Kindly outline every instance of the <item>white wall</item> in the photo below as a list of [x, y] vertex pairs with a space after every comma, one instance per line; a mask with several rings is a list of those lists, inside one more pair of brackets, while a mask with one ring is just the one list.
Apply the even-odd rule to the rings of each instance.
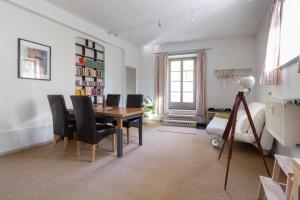
[[[257, 99], [262, 102], [264, 102], [267, 94], [271, 92], [273, 96], [281, 97], [285, 97], [300, 98], [300, 73], [297, 73], [299, 65], [298, 64], [294, 64], [282, 70], [282, 84], [275, 86], [270, 86], [257, 84], [256, 88], [257, 94]], [[260, 78], [263, 65], [264, 61], [265, 48], [266, 40], [266, 18], [262, 23], [260, 27], [259, 31], [257, 35], [257, 46], [258, 62], [257, 79]], [[273, 149], [277, 153], [298, 157], [300, 158], [300, 148], [288, 148], [281, 146], [277, 141]]]
[[[245, 67], [252, 67], [255, 72], [256, 60], [256, 41], [254, 35], [253, 37], [249, 36], [249, 37], [234, 38], [214, 40], [204, 41], [196, 41], [180, 43], [167, 44], [159, 46], [151, 46], [151, 45], [140, 48], [139, 61], [139, 71], [141, 72], [139, 75], [139, 85], [138, 90], [151, 97], [154, 97], [155, 89], [154, 81], [155, 79], [155, 57], [154, 52], [166, 52], [190, 50], [205, 48], [212, 48], [212, 50], [208, 50], [207, 65], [207, 97], [208, 107], [232, 107], [237, 90], [238, 92], [237, 80], [232, 80], [222, 81], [215, 78], [214, 71], [216, 69], [234, 68]], [[254, 91], [251, 96], [248, 97], [249, 101], [253, 101]]]
[[[36, 144], [45, 142], [52, 139], [51, 116], [46, 94], [64, 94], [68, 105], [71, 104], [69, 96], [74, 93], [75, 85], [75, 37], [80, 36], [92, 39], [105, 46], [106, 53], [105, 57], [106, 61], [106, 93], [122, 93], [124, 86], [124, 68], [126, 64], [137, 68], [137, 47], [119, 39], [109, 37], [104, 37], [107, 41], [103, 41], [100, 37], [98, 27], [92, 33], [89, 24], [85, 27], [84, 20], [76, 29], [72, 27], [66, 26], [62, 23], [38, 15], [13, 4], [0, 1], [0, 25], [1, 29], [0, 46], [1, 71], [0, 86], [1, 99], [0, 110], [0, 154]], [[52, 81], [25, 80], [17, 78], [17, 66], [18, 38], [22, 38], [52, 46]], [[64, 19], [72, 19], [67, 12]], [[48, 13], [49, 9], [39, 10]], [[85, 35], [86, 30], [91, 31]], [[27, 0], [19, 3], [27, 3]], [[80, 28], [88, 28], [81, 31]], [[37, 1], [38, 4], [43, 1]], [[56, 14], [54, 9], [52, 13]], [[76, 21], [77, 17], [72, 20]]]

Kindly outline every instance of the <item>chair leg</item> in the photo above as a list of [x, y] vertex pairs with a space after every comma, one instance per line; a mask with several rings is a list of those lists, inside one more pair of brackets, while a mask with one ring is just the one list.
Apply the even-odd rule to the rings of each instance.
[[68, 137], [64, 137], [64, 151], [67, 152], [68, 144]]
[[78, 140], [78, 136], [76, 131], [75, 130], [73, 136], [75, 140]]
[[130, 144], [130, 132], [128, 127], [127, 130], [127, 144]]
[[92, 151], [91, 162], [94, 162], [95, 158], [96, 148], [96, 144], [93, 144], [92, 147]]
[[116, 133], [112, 134], [112, 152], [116, 151], [115, 150], [115, 138], [116, 134], [114, 134]]
[[79, 158], [80, 157], [81, 143], [80, 141], [77, 141], [77, 157]]
[[53, 146], [55, 147], [57, 144], [59, 140], [59, 136], [55, 134], [54, 133], [53, 140]]

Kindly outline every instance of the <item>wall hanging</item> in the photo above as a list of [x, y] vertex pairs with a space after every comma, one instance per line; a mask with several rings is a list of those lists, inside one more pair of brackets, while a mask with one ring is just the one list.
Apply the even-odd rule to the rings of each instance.
[[41, 44], [34, 42], [19, 38], [18, 41], [18, 78], [30, 79], [45, 80], [51, 80], [51, 47], [46, 45]]
[[232, 69], [221, 69], [215, 70], [215, 75], [217, 79], [224, 80], [239, 78], [245, 77], [251, 75], [252, 73], [252, 68], [234, 68]]

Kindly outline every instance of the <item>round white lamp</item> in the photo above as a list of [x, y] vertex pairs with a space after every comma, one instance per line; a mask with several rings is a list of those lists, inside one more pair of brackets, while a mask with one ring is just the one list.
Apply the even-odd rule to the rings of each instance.
[[243, 88], [243, 92], [247, 94], [249, 93], [254, 86], [255, 84], [255, 80], [254, 76], [249, 76], [245, 77], [241, 79], [238, 81], [238, 85], [239, 85]]

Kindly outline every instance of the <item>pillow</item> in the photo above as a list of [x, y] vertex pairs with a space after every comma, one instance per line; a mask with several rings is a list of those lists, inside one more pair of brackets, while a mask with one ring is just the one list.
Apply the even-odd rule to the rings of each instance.
[[[258, 137], [261, 133], [262, 132], [265, 121], [265, 105], [261, 103], [257, 102], [253, 102], [248, 105], [253, 121], [255, 127], [258, 135]], [[250, 127], [248, 133], [252, 135], [252, 130]]]
[[[259, 136], [263, 128], [263, 126], [265, 122], [265, 105], [261, 103], [257, 102], [253, 102], [248, 105], [249, 110], [251, 114], [252, 119], [258, 135]], [[239, 110], [237, 114], [237, 117], [236, 132], [247, 133], [249, 133], [253, 137], [252, 130], [250, 127], [250, 123], [247, 116], [246, 112], [243, 110]]]
[[236, 131], [237, 132], [246, 133], [248, 130], [250, 126], [249, 120], [248, 120], [246, 112], [243, 110], [238, 110], [237, 116]]

